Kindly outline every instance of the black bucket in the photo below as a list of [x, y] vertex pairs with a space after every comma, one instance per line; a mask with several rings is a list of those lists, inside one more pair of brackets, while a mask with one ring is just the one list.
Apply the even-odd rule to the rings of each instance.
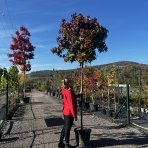
[[91, 129], [88, 129], [84, 128], [86, 129], [75, 128], [75, 134], [77, 146], [83, 146], [81, 147], [86, 146], [89, 144], [90, 140]]
[[23, 102], [28, 104], [29, 102], [30, 104], [30, 98], [28, 97], [23, 97]]

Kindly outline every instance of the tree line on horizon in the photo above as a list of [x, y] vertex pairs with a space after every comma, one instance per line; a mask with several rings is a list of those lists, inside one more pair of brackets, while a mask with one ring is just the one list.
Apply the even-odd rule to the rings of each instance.
[[[114, 68], [116, 77], [118, 78], [119, 82], [120, 83], [124, 84], [128, 82], [129, 83], [132, 85], [139, 85], [141, 79], [141, 84], [144, 85], [148, 85], [148, 65], [144, 64], [141, 64], [133, 62], [115, 62], [117, 63], [105, 64], [97, 66], [91, 66], [98, 68], [99, 71], [100, 69], [100, 72], [105, 74], [110, 73], [113, 68]], [[63, 74], [63, 72], [67, 76], [76, 71], [76, 69], [70, 69], [68, 70], [44, 70], [31, 72], [30, 74], [27, 74], [27, 78], [32, 79], [41, 79], [39, 78], [45, 79], [47, 79], [51, 76], [49, 75], [53, 75], [58, 72], [59, 74]]]

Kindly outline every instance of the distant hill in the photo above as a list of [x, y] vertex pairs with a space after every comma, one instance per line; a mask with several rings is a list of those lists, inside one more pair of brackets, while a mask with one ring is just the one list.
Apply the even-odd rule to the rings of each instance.
[[[140, 69], [140, 67], [143, 68], [148, 68], [148, 65], [146, 64], [141, 64], [136, 62], [126, 61], [119, 61], [121, 62], [116, 62], [107, 64], [97, 65], [96, 65], [92, 67], [101, 68], [108, 67], [108, 68], [113, 66], [114, 65], [120, 67], [134, 66], [138, 66]], [[54, 70], [39, 70], [41, 71], [37, 71], [31, 72], [30, 74], [26, 74], [30, 77], [46, 77], [50, 75], [51, 74], [53, 74]], [[76, 69], [74, 69], [71, 69], [67, 70], [57, 70], [55, 71], [68, 73], [75, 70]]]
[[94, 66], [99, 68], [106, 67], [110, 67], [114, 65], [117, 66], [122, 67], [131, 65], [132, 66], [143, 66], [141, 67], [145, 66], [143, 67], [148, 67], [148, 65], [146, 64], [141, 64], [136, 62], [128, 61], [120, 61], [118, 62], [117, 62], [106, 64], [96, 66]]
[[[134, 62], [128, 61], [119, 61], [121, 62], [108, 63], [110, 64], [96, 65], [92, 67], [98, 68], [99, 71], [105, 74], [110, 72], [114, 65], [115, 68], [116, 66], [116, 76], [120, 81], [121, 83], [125, 83], [125, 80], [130, 80], [130, 83], [136, 83], [138, 86], [139, 80], [139, 76], [141, 80], [141, 81], [144, 85], [148, 85], [148, 65], [146, 64], [142, 64]], [[55, 74], [55, 72], [59, 74], [71, 75], [76, 69], [70, 69], [68, 70], [44, 70], [32, 72], [29, 74], [27, 74], [27, 78], [36, 79], [45, 79], [50, 77], [50, 76]]]
[[32, 72], [29, 74], [27, 74], [27, 77], [34, 78], [44, 78], [48, 77], [56, 72], [63, 73], [68, 73], [74, 71], [74, 69], [69, 69], [71, 70], [44, 70]]

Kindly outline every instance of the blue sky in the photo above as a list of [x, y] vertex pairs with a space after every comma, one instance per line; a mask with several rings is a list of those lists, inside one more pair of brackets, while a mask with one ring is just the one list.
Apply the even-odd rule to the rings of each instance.
[[57, 45], [56, 38], [58, 35], [61, 19], [66, 18], [64, 19], [70, 20], [70, 15], [74, 13], [80, 13], [91, 16], [91, 18], [96, 17], [101, 24], [109, 30], [109, 33], [106, 41], [108, 48], [108, 52], [104, 53], [98, 54], [97, 59], [93, 61], [91, 65], [98, 65], [110, 63], [120, 61], [132, 61], [145, 64], [148, 64], [148, 8], [148, 0], [82, 0], [20, 0], [0, 0], [0, 66], [9, 68], [11, 64], [6, 54], [11, 52], [9, 48], [12, 41], [11, 37], [20, 26], [25, 26], [30, 31], [31, 35], [31, 41], [34, 46], [36, 46], [34, 59], [31, 61], [32, 69], [31, 71], [55, 69], [67, 69], [76, 68], [80, 66], [77, 62], [73, 63], [65, 63], [64, 60], [51, 53], [50, 50], [53, 47]]

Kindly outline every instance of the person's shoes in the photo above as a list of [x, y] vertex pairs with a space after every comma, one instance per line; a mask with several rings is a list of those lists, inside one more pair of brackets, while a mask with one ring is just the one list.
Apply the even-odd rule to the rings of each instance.
[[59, 148], [64, 148], [65, 146], [65, 144], [64, 143], [60, 141], [58, 145]]

